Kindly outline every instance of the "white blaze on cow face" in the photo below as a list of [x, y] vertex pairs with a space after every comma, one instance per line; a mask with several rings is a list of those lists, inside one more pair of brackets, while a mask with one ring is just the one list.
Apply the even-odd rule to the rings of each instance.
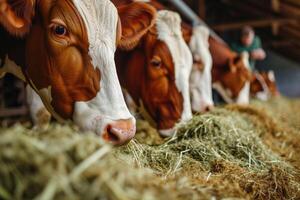
[[[236, 100], [236, 103], [239, 104], [249, 104], [250, 98], [250, 81], [251, 80], [247, 81], [242, 89], [239, 94]], [[249, 54], [246, 52], [242, 52], [242, 54], [241, 54], [244, 65], [245, 66], [246, 66], [248, 70], [252, 70], [250, 69], [249, 58]]]
[[189, 77], [191, 72], [192, 66], [192, 56], [190, 51], [188, 47], [183, 38], [181, 30], [181, 18], [177, 13], [169, 11], [163, 10], [158, 12], [157, 17], [156, 26], [158, 34], [158, 39], [164, 42], [168, 47], [171, 53], [173, 61], [175, 68], [175, 81], [178, 91], [182, 93], [183, 99], [183, 111], [181, 117], [181, 121], [189, 120], [192, 116], [190, 100], [189, 87]]
[[244, 86], [240, 92], [238, 97], [236, 101], [236, 103], [241, 105], [248, 104], [249, 104], [250, 92], [250, 82], [246, 82]]
[[74, 4], [78, 10], [85, 24], [88, 33], [89, 45], [89, 53], [94, 67], [99, 69], [101, 74], [100, 90], [95, 98], [87, 102], [76, 102], [73, 118], [75, 122], [79, 124], [83, 129], [94, 131], [98, 134], [101, 134], [106, 127], [105, 126], [113, 121], [125, 119], [131, 119], [134, 124], [135, 120], [129, 111], [125, 103], [117, 75], [114, 59], [114, 55], [116, 48], [116, 43], [118, 16], [117, 8], [108, 0], [73, 0]]
[[210, 32], [208, 28], [204, 26], [197, 26], [193, 28], [193, 34], [190, 41], [189, 46], [192, 53], [194, 61], [202, 63], [204, 68], [202, 72], [196, 65], [193, 65], [192, 72], [190, 78], [190, 85], [191, 97], [192, 109], [197, 112], [204, 111], [208, 107], [213, 106], [212, 89], [212, 79], [211, 75], [212, 63], [212, 58], [209, 49], [209, 45], [208, 41]]
[[275, 74], [273, 70], [270, 70], [268, 73], [268, 77], [271, 82], [276, 82]]

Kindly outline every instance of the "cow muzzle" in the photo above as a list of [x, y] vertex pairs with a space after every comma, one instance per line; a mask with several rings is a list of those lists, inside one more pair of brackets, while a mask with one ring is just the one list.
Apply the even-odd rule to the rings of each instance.
[[104, 130], [103, 134], [102, 135], [103, 139], [113, 144], [114, 145], [122, 145], [128, 143], [135, 135], [136, 129], [135, 120], [133, 119], [129, 119], [125, 120], [120, 120], [114, 121], [108, 124]]

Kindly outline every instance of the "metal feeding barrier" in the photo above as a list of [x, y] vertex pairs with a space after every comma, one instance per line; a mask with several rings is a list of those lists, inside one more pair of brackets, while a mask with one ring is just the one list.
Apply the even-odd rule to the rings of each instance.
[[184, 2], [181, 0], [160, 0], [163, 2], [167, 2], [173, 5], [181, 15], [187, 19], [191, 22], [193, 26], [202, 25], [207, 27], [210, 31], [210, 36], [221, 42], [225, 44], [224, 40], [215, 33], [200, 17]]

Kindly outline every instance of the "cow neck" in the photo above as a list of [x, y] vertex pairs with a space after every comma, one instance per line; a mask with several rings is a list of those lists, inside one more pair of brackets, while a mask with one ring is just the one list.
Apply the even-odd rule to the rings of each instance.
[[209, 49], [211, 53], [213, 61], [213, 66], [214, 68], [218, 68], [218, 70], [224, 70], [223, 67], [228, 65], [229, 58], [230, 59], [236, 57], [237, 55], [235, 52], [231, 51], [229, 47], [228, 46], [221, 43], [220, 43], [213, 38], [211, 37], [209, 37]]
[[213, 65], [212, 70], [212, 82], [217, 82], [218, 80], [222, 79], [222, 75], [228, 71], [227, 66], [229, 64], [227, 64], [222, 66], [220, 65]]
[[[138, 113], [147, 121], [149, 122], [152, 127], [157, 127], [157, 124], [150, 114], [147, 110], [142, 100], [142, 96], [141, 92], [143, 85], [145, 82], [146, 77], [145, 73], [146, 67], [143, 41], [136, 47], [130, 51], [126, 51], [117, 50], [116, 55], [116, 61], [117, 69], [121, 85], [130, 95], [132, 97], [137, 108]], [[138, 62], [142, 62], [142, 64], [135, 64]], [[131, 64], [130, 61], [134, 61], [134, 64]], [[134, 59], [139, 57], [141, 60]]]

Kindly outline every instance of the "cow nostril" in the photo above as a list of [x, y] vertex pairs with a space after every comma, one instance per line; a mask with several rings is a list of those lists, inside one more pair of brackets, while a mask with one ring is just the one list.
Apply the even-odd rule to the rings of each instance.
[[131, 119], [129, 120], [122, 120], [116, 121], [107, 125], [104, 131], [103, 135], [103, 139], [113, 144], [114, 145], [123, 145], [127, 143], [134, 137], [135, 133], [135, 121], [132, 121]]
[[214, 106], [209, 105], [211, 106], [206, 106], [204, 110], [206, 112], [212, 111], [213, 107]]
[[106, 129], [106, 134], [105, 139], [110, 142], [114, 143], [118, 143], [120, 139], [119, 136], [118, 131], [117, 131], [110, 125], [108, 125]]

